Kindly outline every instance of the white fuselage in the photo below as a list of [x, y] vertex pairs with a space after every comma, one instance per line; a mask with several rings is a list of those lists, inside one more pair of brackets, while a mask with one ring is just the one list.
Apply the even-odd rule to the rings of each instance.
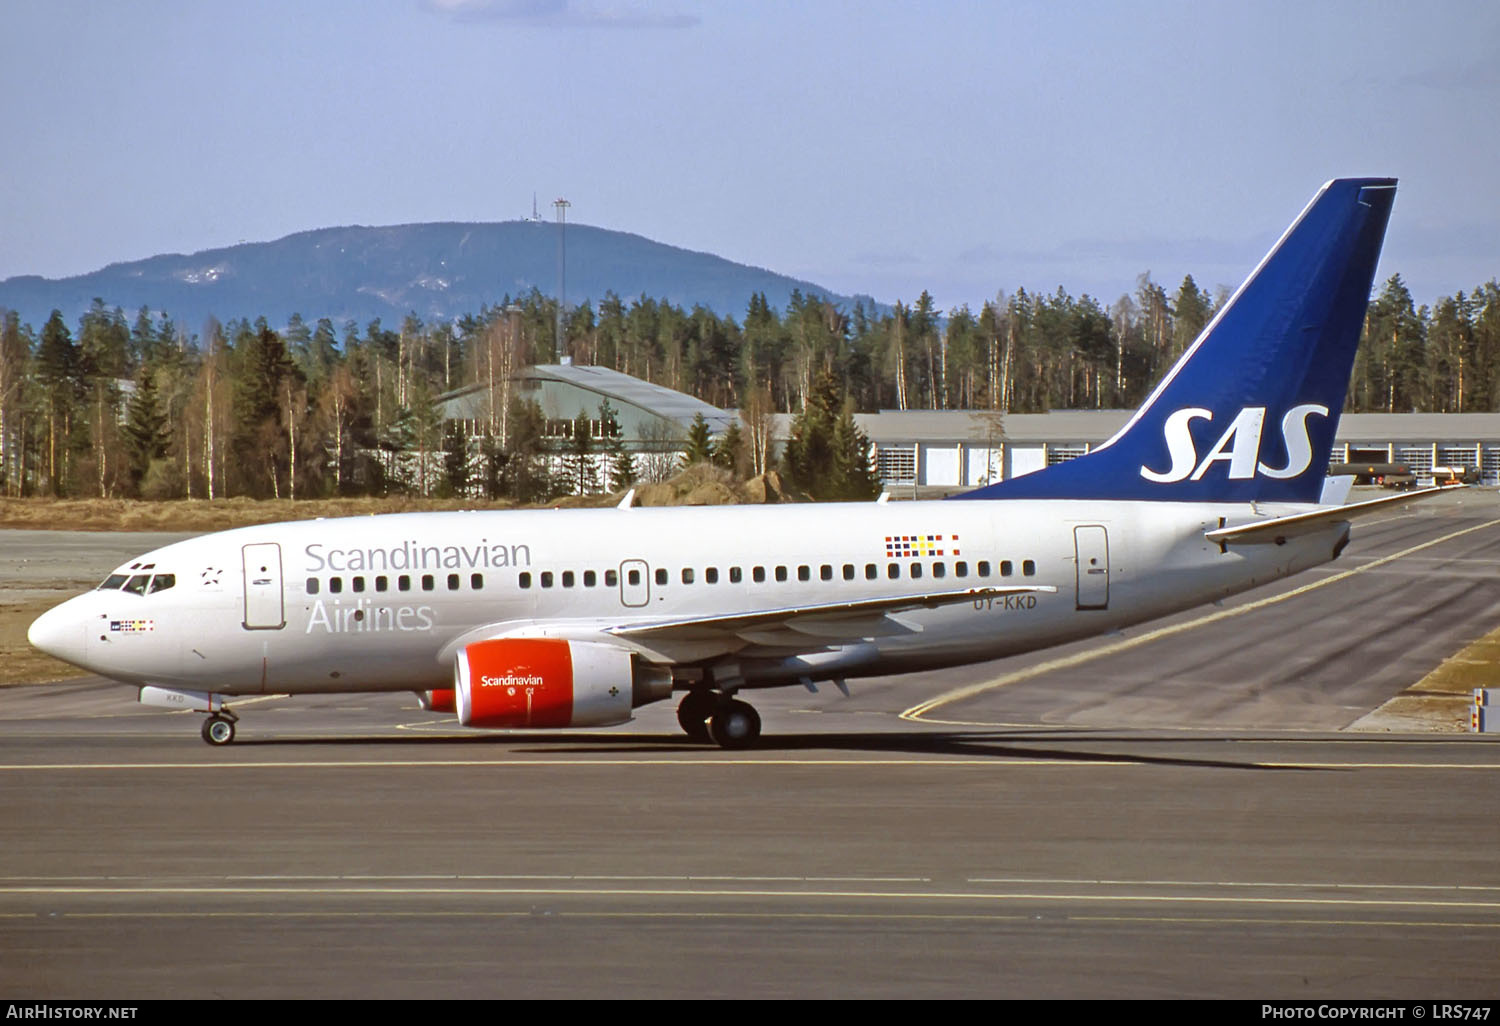
[[226, 694], [417, 690], [451, 686], [457, 649], [476, 639], [513, 635], [612, 641], [612, 631], [636, 625], [977, 588], [1035, 589], [888, 613], [873, 630], [869, 620], [773, 623], [724, 637], [613, 640], [643, 660], [681, 672], [728, 662], [747, 688], [906, 671], [991, 659], [1114, 630], [1244, 590], [1332, 559], [1349, 526], [1339, 522], [1279, 543], [1223, 547], [1203, 537], [1208, 528], [1257, 519], [1250, 505], [1052, 500], [1013, 500], [586, 510], [492, 511], [387, 515], [251, 527], [195, 538], [151, 552], [116, 572], [126, 585], [88, 592], [48, 612], [33, 628], [33, 640], [61, 658], [120, 681]]

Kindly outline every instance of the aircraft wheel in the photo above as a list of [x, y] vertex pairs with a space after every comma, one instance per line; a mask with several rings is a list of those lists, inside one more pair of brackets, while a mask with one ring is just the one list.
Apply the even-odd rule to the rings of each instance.
[[714, 711], [715, 699], [711, 694], [705, 691], [689, 691], [678, 705], [677, 716], [679, 724], [691, 740], [705, 743], [711, 739], [707, 721]]
[[742, 749], [752, 746], [760, 736], [761, 724], [760, 718], [753, 706], [734, 699], [716, 708], [708, 723], [709, 734], [713, 741], [724, 749]]
[[233, 721], [221, 716], [211, 716], [204, 721], [201, 732], [204, 741], [213, 746], [219, 746], [226, 745], [233, 741], [235, 734], [235, 726]]

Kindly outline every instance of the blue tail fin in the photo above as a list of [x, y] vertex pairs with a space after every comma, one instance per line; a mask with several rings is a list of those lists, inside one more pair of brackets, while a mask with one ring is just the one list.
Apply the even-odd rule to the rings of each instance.
[[1104, 444], [1081, 458], [961, 495], [955, 498], [1061, 498], [1184, 501], [1317, 501], [1346, 391], [1396, 186], [1395, 179], [1367, 178], [1330, 181], [1174, 366], [1122, 430]]

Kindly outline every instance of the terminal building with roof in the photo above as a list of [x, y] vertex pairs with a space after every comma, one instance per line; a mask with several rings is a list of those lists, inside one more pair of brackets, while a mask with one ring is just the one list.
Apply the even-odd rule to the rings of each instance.
[[[883, 483], [895, 493], [942, 494], [1005, 480], [1080, 456], [1108, 440], [1127, 422], [1133, 410], [1060, 410], [1038, 414], [1002, 414], [992, 411], [888, 411], [855, 415], [856, 422], [872, 443], [872, 461]], [[715, 437], [722, 435], [738, 415], [676, 391], [604, 367], [565, 364], [524, 367], [510, 381], [505, 392], [538, 402], [553, 437], [568, 437], [580, 412], [588, 415], [596, 439], [604, 435], [598, 412], [605, 401], [614, 409], [626, 449], [673, 468], [695, 417], [701, 413]], [[1482, 484], [1500, 484], [1500, 413], [1428, 414], [1342, 414], [1331, 461], [1407, 464], [1420, 483], [1432, 481], [1433, 467], [1478, 467]], [[477, 434], [493, 423], [489, 387], [481, 383], [439, 397], [443, 418], [462, 420]], [[775, 439], [785, 441], [794, 417], [784, 413], [775, 417]]]
[[[1133, 410], [1061, 411], [1038, 414], [999, 415], [986, 411], [890, 411], [856, 415], [856, 421], [872, 442], [878, 473], [886, 486], [960, 490], [1014, 477], [1080, 456], [1108, 440], [1129, 420]], [[1428, 414], [1342, 414], [1330, 462], [1398, 463], [1408, 465], [1420, 483], [1431, 483], [1434, 467], [1470, 466], [1479, 470], [1482, 484], [1500, 484], [1500, 413]]]

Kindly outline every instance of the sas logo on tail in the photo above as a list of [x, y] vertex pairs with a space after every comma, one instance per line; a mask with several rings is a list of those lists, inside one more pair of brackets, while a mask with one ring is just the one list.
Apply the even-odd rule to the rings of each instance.
[[1142, 465], [1139, 471], [1142, 477], [1157, 483], [1174, 483], [1189, 479], [1199, 481], [1214, 463], [1228, 463], [1228, 479], [1249, 479], [1258, 474], [1275, 479], [1293, 479], [1310, 468], [1313, 455], [1306, 419], [1313, 415], [1327, 418], [1329, 409], [1321, 404], [1302, 404], [1289, 409], [1280, 422], [1287, 460], [1284, 467], [1269, 467], [1259, 459], [1263, 425], [1266, 413], [1266, 407], [1247, 407], [1242, 409], [1200, 462], [1190, 428], [1192, 420], [1213, 420], [1211, 410], [1196, 407], [1177, 410], [1167, 417], [1163, 428], [1171, 464], [1164, 472]]

